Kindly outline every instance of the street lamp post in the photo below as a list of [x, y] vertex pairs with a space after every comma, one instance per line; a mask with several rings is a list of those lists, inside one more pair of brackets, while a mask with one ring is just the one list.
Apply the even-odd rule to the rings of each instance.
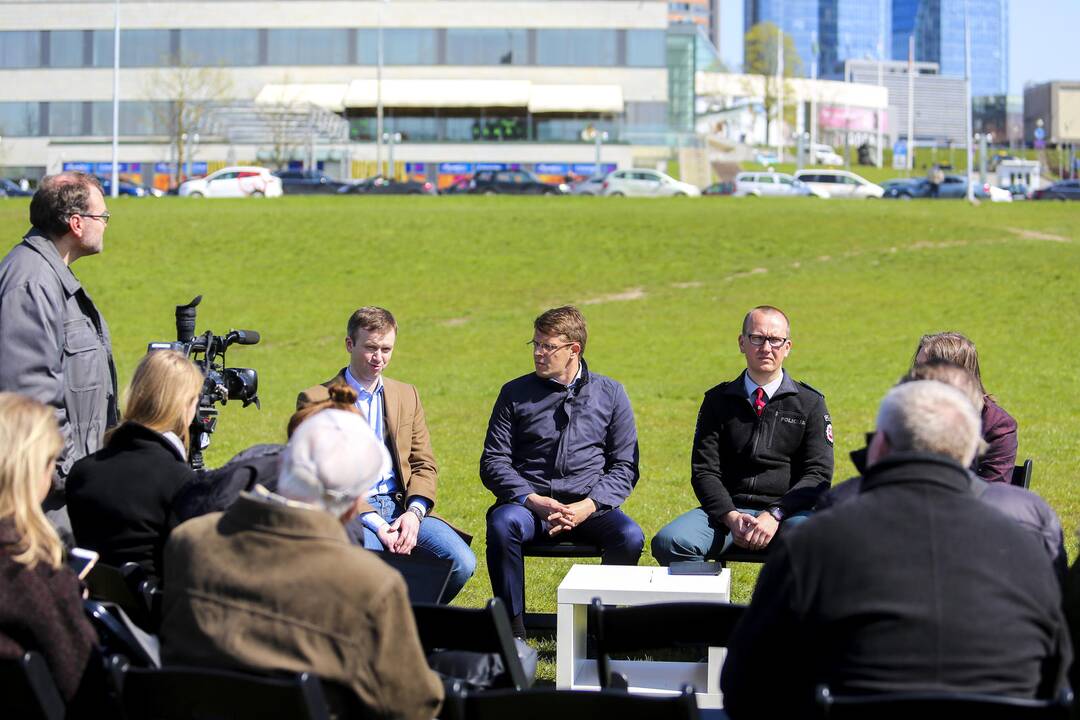
[[972, 110], [971, 70], [970, 42], [971, 42], [968, 4], [965, 0], [964, 11], [965, 93], [965, 110], [967, 151], [966, 155], [967, 169], [967, 202], [974, 202], [973, 169], [974, 155], [972, 131], [973, 133]]
[[110, 195], [113, 199], [119, 196], [119, 186], [118, 138], [119, 132], [119, 78], [120, 56], [120, 0], [115, 0], [114, 6], [113, 79], [113, 107], [112, 130], [112, 154]]
[[383, 13], [384, 7], [388, 0], [379, 0], [377, 16], [377, 46], [376, 79], [376, 162], [378, 175], [383, 175], [382, 154], [382, 147], [384, 131], [383, 126], [384, 111], [382, 97], [382, 75], [384, 60]]
[[[877, 83], [879, 87], [884, 87], [884, 77], [883, 70], [885, 35], [885, 0], [879, 0], [879, 28], [878, 53], [878, 74]], [[877, 143], [876, 164], [879, 169], [883, 166], [883, 147], [882, 110], [878, 109], [875, 115], [877, 130]]]
[[597, 131], [595, 134], [595, 159], [594, 176], [602, 176], [601, 163], [601, 154], [603, 142], [607, 141], [609, 137], [608, 131]]
[[[396, 175], [396, 170], [394, 162], [394, 149], [395, 145], [400, 143], [402, 139], [402, 135], [399, 131], [394, 133], [385, 133], [380, 136], [382, 141], [388, 144], [388, 164], [391, 178]], [[382, 171], [381, 164], [379, 175], [385, 178], [388, 176]]]

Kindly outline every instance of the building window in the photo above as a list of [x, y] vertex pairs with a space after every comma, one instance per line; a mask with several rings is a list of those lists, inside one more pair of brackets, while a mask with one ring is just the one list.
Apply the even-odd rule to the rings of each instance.
[[7, 31], [0, 33], [0, 68], [11, 69], [40, 67], [41, 62], [41, 31]]
[[[121, 30], [120, 66], [129, 68], [134, 67], [155, 67], [172, 65], [172, 55], [169, 30], [125, 30]], [[113, 32], [109, 30], [93, 31], [92, 48], [92, 62], [94, 67], [113, 67]]]
[[438, 63], [438, 42], [437, 31], [433, 29], [385, 29], [383, 33], [383, 47], [384, 65], [434, 65]]
[[[157, 101], [122, 101], [120, 105], [119, 132], [121, 136], [143, 136], [168, 134], [169, 102]], [[112, 103], [108, 101], [96, 101], [92, 103], [90, 136], [112, 136]]]
[[83, 117], [84, 102], [59, 102], [53, 101], [48, 104], [48, 124], [49, 134], [53, 136], [80, 136], [84, 134]]
[[80, 29], [73, 31], [50, 31], [49, 36], [49, 67], [56, 68], [69, 68], [82, 67], [84, 63], [84, 42], [86, 33]]
[[447, 55], [446, 62], [450, 65], [472, 65], [476, 66], [499, 65], [519, 65], [527, 62], [527, 31], [522, 29], [477, 29], [451, 28], [446, 31]]
[[270, 29], [268, 33], [268, 65], [346, 65], [351, 63], [349, 44], [349, 30], [340, 29]]
[[236, 67], [257, 65], [259, 61], [259, 31], [255, 29], [230, 29], [194, 30], [182, 29], [180, 33], [180, 59], [184, 65], [204, 67], [209, 66], [223, 66]]
[[0, 102], [0, 136], [4, 135], [14, 137], [34, 137], [40, 135], [40, 102]]
[[617, 31], [604, 29], [542, 29], [537, 31], [537, 64], [544, 66], [575, 66], [609, 67], [617, 65]]
[[662, 30], [626, 30], [626, 37], [627, 50], [626, 63], [628, 67], [654, 67], [659, 68], [666, 67], [666, 33]]

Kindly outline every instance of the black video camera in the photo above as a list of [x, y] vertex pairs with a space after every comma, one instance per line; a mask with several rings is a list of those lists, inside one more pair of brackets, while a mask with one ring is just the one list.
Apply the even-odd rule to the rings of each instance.
[[190, 441], [189, 463], [194, 470], [203, 468], [203, 450], [210, 444], [210, 434], [216, 430], [218, 412], [215, 403], [225, 404], [230, 400], [240, 400], [244, 407], [253, 404], [259, 408], [257, 371], [250, 368], [225, 368], [225, 352], [232, 344], [253, 345], [260, 341], [259, 333], [251, 330], [231, 330], [224, 336], [215, 336], [211, 330], [195, 337], [196, 309], [202, 298], [201, 294], [186, 305], [177, 306], [175, 311], [177, 335], [177, 342], [150, 342], [147, 351], [173, 350], [181, 353], [193, 361], [203, 372], [204, 380], [196, 414], [189, 429]]

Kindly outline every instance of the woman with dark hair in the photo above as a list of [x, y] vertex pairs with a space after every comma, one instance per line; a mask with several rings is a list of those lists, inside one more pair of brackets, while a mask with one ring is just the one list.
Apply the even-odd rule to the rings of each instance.
[[965, 336], [956, 332], [946, 332], [922, 336], [920, 340], [912, 366], [937, 360], [952, 363], [969, 371], [974, 378], [983, 396], [984, 404], [981, 412], [982, 428], [982, 437], [987, 446], [986, 450], [976, 461], [974, 469], [978, 476], [989, 482], [1010, 482], [1016, 459], [1018, 445], [1016, 421], [988, 394], [983, 386], [975, 344]]
[[194, 417], [203, 382], [202, 372], [181, 353], [173, 351], [153, 351], [144, 357], [136, 369], [128, 395], [123, 422], [108, 435], [104, 449], [79, 461], [73, 466], [66, 488], [68, 507], [75, 538], [79, 546], [97, 551], [101, 556], [101, 562], [119, 567], [127, 562], [136, 562], [152, 575], [160, 576], [163, 548], [170, 532], [179, 522], [173, 510], [174, 499], [183, 486], [196, 478], [187, 462], [189, 425]]
[[50, 489], [54, 465], [64, 444], [52, 409], [27, 397], [11, 393], [0, 393], [0, 570], [0, 658], [17, 658], [31, 650], [42, 653], [64, 702], [93, 703], [104, 687], [104, 675], [96, 648], [97, 636], [84, 614], [79, 582], [74, 572], [63, 563], [63, 544], [40, 507]]

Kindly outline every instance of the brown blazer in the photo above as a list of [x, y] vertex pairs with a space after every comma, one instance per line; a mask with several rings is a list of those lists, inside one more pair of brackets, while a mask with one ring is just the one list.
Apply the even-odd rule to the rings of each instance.
[[[386, 441], [391, 454], [397, 478], [405, 489], [407, 499], [418, 496], [427, 499], [433, 509], [435, 504], [438, 473], [438, 468], [434, 457], [424, 411], [417, 391], [414, 386], [384, 377], [384, 410]], [[314, 386], [300, 393], [297, 399], [298, 410], [309, 404], [326, 400], [329, 396], [327, 388], [334, 384], [346, 384], [344, 367], [334, 378], [320, 385]], [[360, 505], [360, 513], [374, 511], [373, 507], [365, 502]]]
[[351, 687], [378, 717], [425, 720], [437, 715], [443, 696], [442, 684], [426, 663], [402, 576], [368, 551], [351, 545], [340, 521], [326, 512], [281, 504], [245, 492], [227, 511], [194, 518], [173, 530], [165, 550], [165, 591], [161, 632], [163, 663], [309, 672]]

